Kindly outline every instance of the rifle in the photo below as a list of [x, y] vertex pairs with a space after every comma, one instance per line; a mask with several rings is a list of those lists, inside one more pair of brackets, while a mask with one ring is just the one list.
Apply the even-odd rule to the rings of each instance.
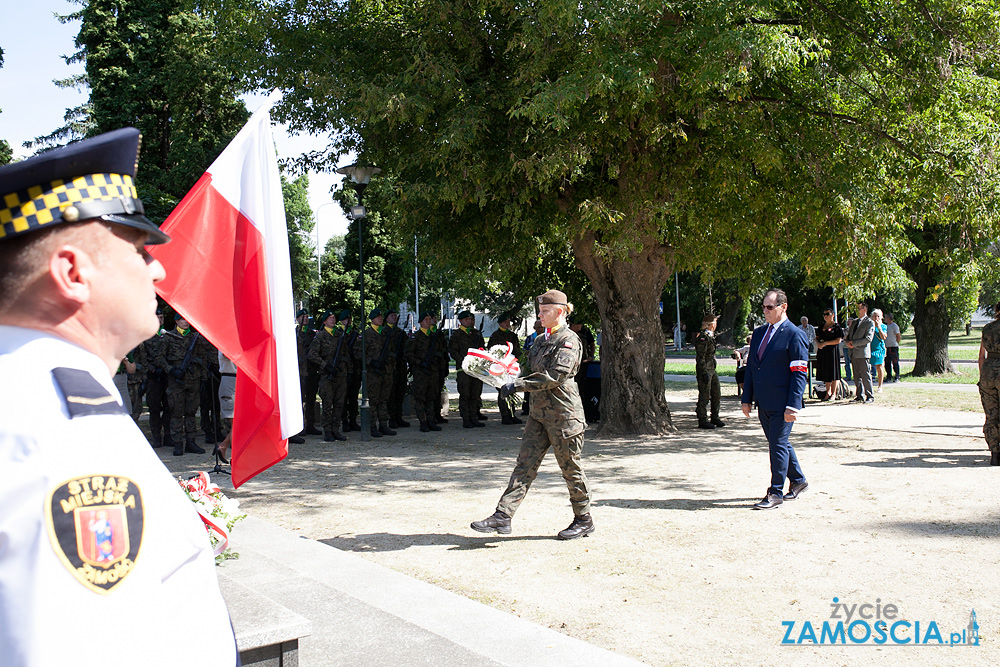
[[390, 341], [390, 336], [387, 334], [378, 360], [370, 365], [376, 370], [382, 370], [386, 367], [384, 362], [386, 353], [388, 349], [388, 345]]
[[429, 337], [429, 344], [427, 353], [426, 353], [424, 361], [419, 366], [426, 371], [429, 367], [431, 357], [434, 353], [437, 342], [437, 337], [445, 321], [444, 316], [439, 325], [433, 333]]
[[200, 332], [196, 332], [190, 343], [180, 366], [177, 367], [172, 370], [172, 374], [177, 380], [181, 379], [189, 367], [192, 360], [194, 348], [201, 335]]
[[347, 334], [345, 330], [340, 337], [338, 343], [333, 360], [332, 361], [329, 366], [328, 377], [332, 380], [336, 374], [336, 370], [339, 359], [339, 355], [345, 338]]

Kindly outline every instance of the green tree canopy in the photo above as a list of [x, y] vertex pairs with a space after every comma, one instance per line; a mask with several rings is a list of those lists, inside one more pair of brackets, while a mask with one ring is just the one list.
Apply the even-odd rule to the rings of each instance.
[[329, 152], [308, 155], [303, 163], [323, 167], [348, 150], [380, 166], [396, 185], [389, 220], [404, 233], [422, 232], [428, 252], [474, 268], [501, 257], [514, 269], [567, 246], [591, 282], [604, 331], [602, 431], [656, 433], [671, 425], [662, 384], [663, 340], [656, 303], [674, 269], [707, 271], [714, 279], [739, 278], [743, 285], [764, 284], [776, 260], [796, 256], [814, 283], [873, 290], [907, 279], [900, 262], [922, 252], [911, 231], [944, 228], [958, 235], [962, 262], [994, 228], [996, 71], [998, 18], [996, 3], [805, 0], [603, 1], [428, 0], [418, 3], [389, 0], [277, 0], [255, 16], [246, 60], [251, 84], [288, 91], [280, 111], [293, 128], [332, 135]]

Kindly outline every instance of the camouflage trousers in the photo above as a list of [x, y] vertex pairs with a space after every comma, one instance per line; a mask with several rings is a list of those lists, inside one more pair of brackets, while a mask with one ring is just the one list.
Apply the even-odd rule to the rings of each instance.
[[352, 372], [348, 379], [343, 411], [342, 412], [342, 423], [357, 422], [359, 411], [359, 406], [358, 397], [362, 382], [360, 370], [357, 372]]
[[374, 425], [376, 421], [384, 424], [389, 420], [388, 401], [392, 386], [392, 375], [384, 371], [376, 372], [369, 370], [367, 376], [367, 387], [371, 418]]
[[481, 397], [483, 386], [483, 382], [474, 378], [460, 370], [457, 375], [457, 386], [459, 394], [459, 407], [460, 415], [463, 420], [476, 420], [482, 409], [482, 401]]
[[429, 373], [416, 369], [413, 376], [412, 391], [414, 412], [418, 420], [422, 422], [430, 420], [437, 415], [437, 403], [440, 399], [440, 389], [437, 371]]
[[390, 417], [398, 421], [402, 420], [403, 402], [407, 392], [407, 372], [405, 363], [401, 360], [397, 362], [397, 367], [394, 371], [392, 377], [388, 402], [388, 409]]
[[340, 418], [343, 411], [345, 398], [347, 393], [348, 379], [346, 375], [337, 376], [332, 379], [325, 375], [319, 379], [318, 391], [322, 404], [321, 427], [325, 434], [340, 430]]
[[711, 419], [719, 419], [721, 394], [719, 378], [717, 372], [713, 371], [697, 371], [698, 397], [696, 407], [696, 412], [699, 423], [708, 422], [710, 418], [708, 412], [709, 404], [711, 404]]
[[141, 415], [143, 407], [143, 395], [145, 387], [143, 381], [136, 382], [128, 381], [128, 391], [132, 407], [131, 417], [137, 424]]
[[981, 378], [978, 385], [985, 416], [984, 435], [990, 452], [1000, 452], [1000, 378], [993, 379]]
[[167, 395], [171, 413], [170, 434], [176, 446], [195, 440], [197, 431], [196, 424], [196, 414], [199, 408], [201, 395], [201, 383], [198, 379], [193, 381], [175, 380], [171, 378], [168, 382]]
[[575, 516], [589, 513], [590, 495], [586, 476], [581, 466], [581, 457], [584, 438], [584, 424], [578, 421], [568, 428], [565, 421], [541, 422], [529, 416], [524, 429], [522, 443], [508, 486], [496, 508], [509, 516], [513, 516], [537, 475], [539, 467], [547, 451], [551, 447], [566, 483]]

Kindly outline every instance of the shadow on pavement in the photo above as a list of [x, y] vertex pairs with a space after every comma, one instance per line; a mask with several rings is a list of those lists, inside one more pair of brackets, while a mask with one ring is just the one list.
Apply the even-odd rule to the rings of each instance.
[[607, 506], [625, 509], [660, 509], [698, 511], [698, 510], [751, 508], [752, 504], [758, 502], [761, 498], [707, 498], [703, 499], [681, 498], [659, 499], [630, 499], [604, 498], [594, 502], [594, 506]]
[[376, 552], [399, 551], [418, 546], [451, 546], [450, 550], [475, 550], [487, 548], [496, 548], [500, 542], [515, 541], [557, 541], [556, 535], [521, 535], [513, 534], [508, 536], [488, 535], [477, 536], [471, 535], [460, 535], [449, 533], [411, 534], [375, 533], [361, 535], [326, 538], [317, 541], [344, 551], [357, 552]]
[[929, 468], [986, 467], [989, 461], [989, 451], [973, 452], [960, 449], [961, 453], [942, 450], [926, 449], [865, 449], [864, 452], [882, 452], [905, 455], [872, 461], [846, 462], [841, 465], [852, 467], [871, 467], [904, 468], [910, 467]]

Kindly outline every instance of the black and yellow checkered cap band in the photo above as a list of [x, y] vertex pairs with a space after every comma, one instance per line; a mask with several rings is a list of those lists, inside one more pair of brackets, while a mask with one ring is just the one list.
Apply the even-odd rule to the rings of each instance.
[[69, 182], [58, 180], [3, 195], [0, 205], [0, 239], [43, 228], [54, 223], [71, 222], [108, 214], [134, 214], [143, 212], [132, 177], [128, 175], [105, 173], [77, 177]]

